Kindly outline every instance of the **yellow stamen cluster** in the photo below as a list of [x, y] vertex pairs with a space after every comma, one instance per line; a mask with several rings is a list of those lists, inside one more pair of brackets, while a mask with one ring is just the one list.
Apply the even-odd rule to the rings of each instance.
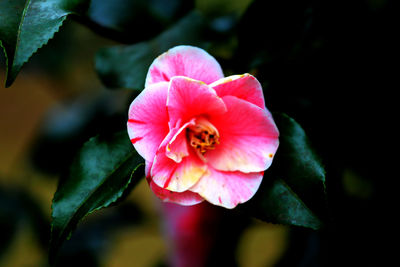
[[205, 119], [197, 119], [196, 124], [187, 128], [187, 137], [191, 146], [195, 148], [199, 153], [204, 154], [207, 150], [214, 149], [217, 144], [219, 144], [219, 134], [217, 129], [209, 122]]

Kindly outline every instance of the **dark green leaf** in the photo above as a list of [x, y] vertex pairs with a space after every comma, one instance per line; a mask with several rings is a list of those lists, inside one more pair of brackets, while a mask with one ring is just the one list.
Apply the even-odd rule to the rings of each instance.
[[[0, 44], [5, 52], [7, 68], [6, 87], [10, 87], [22, 67], [36, 51], [48, 42], [59, 29], [68, 15], [74, 14], [76, 19], [90, 27], [100, 34], [118, 40], [132, 40], [136, 41], [146, 39], [165, 28], [165, 24], [187, 10], [192, 5], [191, 1], [174, 0], [166, 5], [162, 2], [153, 0], [154, 5], [149, 6], [148, 2], [141, 0], [96, 1], [82, 0], [1, 0], [0, 4]], [[130, 65], [134, 66], [128, 74], [135, 73], [132, 78], [125, 79], [137, 81], [136, 76], [143, 77], [140, 66], [148, 64], [157, 56], [172, 46], [183, 43], [190, 44], [197, 44], [200, 26], [203, 22], [200, 14], [192, 15], [185, 18], [171, 29], [150, 42], [150, 48], [141, 44], [131, 49], [127, 49], [125, 52], [139, 54], [128, 59]], [[145, 30], [133, 30], [138, 23], [147, 26]], [[115, 54], [111, 52], [104, 52], [106, 58]], [[123, 61], [121, 67], [118, 61], [117, 67], [123, 70], [125, 65]], [[119, 60], [119, 54], [117, 51], [117, 60], [110, 59], [114, 62]], [[104, 69], [100, 63], [100, 70]], [[135, 85], [141, 83], [136, 81]]]
[[[296, 121], [285, 114], [281, 113], [275, 113], [274, 119], [280, 132], [280, 144], [271, 171], [274, 176], [282, 178], [296, 193], [304, 202], [308, 206], [314, 211], [318, 213], [323, 213], [325, 209], [325, 171], [321, 161], [318, 157], [311, 145], [310, 142], [301, 126]], [[266, 175], [269, 175], [267, 170]]]
[[309, 141], [300, 125], [287, 115], [278, 113], [274, 115], [274, 119], [280, 132], [280, 144], [273, 163], [269, 169], [265, 172], [264, 179], [259, 190], [253, 199], [244, 205], [244, 210], [254, 216], [268, 222], [308, 227], [314, 229], [318, 229], [321, 225], [321, 220], [318, 216], [323, 215], [325, 206], [325, 171], [320, 161], [311, 147]]
[[107, 87], [118, 88], [143, 89], [146, 74], [149, 67], [153, 60], [173, 46], [184, 44], [189, 45], [201, 45], [201, 37], [205, 22], [201, 14], [196, 12], [192, 12], [186, 16], [171, 28], [161, 34], [153, 40], [128, 46], [116, 46], [100, 50], [97, 54], [95, 59], [96, 69], [102, 81]]
[[[269, 184], [268, 187], [261, 190], [250, 204], [253, 211], [251, 215], [257, 218], [268, 222], [280, 224], [299, 226], [315, 229], [319, 229], [321, 225], [320, 219], [312, 212], [283, 180], [277, 179], [273, 184]], [[262, 196], [258, 194], [262, 192]]]
[[[153, 38], [168, 27], [174, 21], [193, 8], [193, 0], [115, 0], [111, 1], [97, 0], [91, 0], [87, 13], [83, 18], [83, 22], [93, 30], [101, 35], [123, 43], [130, 44]], [[138, 25], [147, 25], [144, 27], [138, 27]]]
[[126, 132], [122, 132], [109, 137], [103, 137], [99, 136], [91, 139], [85, 143], [71, 167], [70, 173], [65, 181], [60, 184], [54, 197], [52, 207], [52, 238], [50, 244], [50, 261], [53, 262], [58, 251], [63, 242], [67, 239], [80, 220], [90, 213], [94, 211], [108, 206], [119, 199], [127, 188], [133, 177], [136, 184], [143, 175], [142, 168], [140, 172], [135, 170], [142, 165], [142, 159], [133, 148]]
[[0, 44], [5, 52], [7, 64], [7, 72], [6, 85], [7, 87], [12, 84], [23, 65], [35, 52], [49, 41], [59, 29], [68, 14], [79, 12], [85, 8], [89, 1], [87, 0], [2, 0], [0, 3]]
[[[6, 58], [7, 70], [7, 77], [11, 75], [11, 69], [13, 62], [16, 46], [18, 29], [25, 5], [26, 0], [2, 0], [0, 3], [0, 45], [3, 49]], [[7, 78], [6, 86], [10, 86], [12, 82], [12, 78]]]

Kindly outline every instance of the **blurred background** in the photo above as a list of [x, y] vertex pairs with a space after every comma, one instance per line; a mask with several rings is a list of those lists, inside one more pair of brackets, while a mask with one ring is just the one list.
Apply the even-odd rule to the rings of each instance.
[[[208, 52], [218, 59], [226, 75], [250, 72], [263, 84], [267, 107], [272, 111], [285, 112], [301, 124], [321, 157], [327, 172], [327, 196], [326, 211], [322, 216], [325, 226], [319, 231], [266, 223], [253, 219], [225, 216], [229, 226], [218, 234], [221, 240], [212, 257], [226, 259], [210, 260], [210, 266], [248, 266], [386, 266], [388, 244], [384, 239], [387, 235], [382, 225], [387, 214], [378, 201], [385, 192], [387, 182], [379, 159], [384, 152], [385, 128], [384, 113], [387, 107], [384, 96], [392, 86], [389, 79], [394, 71], [390, 66], [394, 49], [394, 1], [386, 0], [323, 1], [302, 0], [264, 1], [259, 0], [231, 1], [225, 0], [171, 1], [117, 0], [112, 4], [92, 5], [86, 17], [70, 17], [50, 42], [36, 53], [24, 67], [12, 87], [0, 87], [0, 228], [0, 267], [47, 266], [47, 252], [50, 233], [51, 203], [59, 178], [66, 172], [73, 157], [84, 142], [98, 133], [125, 128], [128, 106], [137, 93], [126, 89], [106, 89], [96, 72], [94, 58], [100, 48], [121, 44], [132, 44], [154, 38], [193, 10], [201, 12], [207, 20], [207, 30], [203, 38]], [[60, 253], [60, 266], [167, 266], [169, 244], [165, 237], [159, 200], [155, 198], [144, 180], [118, 205], [93, 213], [82, 222]], [[4, 85], [6, 72], [4, 54], [0, 54], [0, 84]]]

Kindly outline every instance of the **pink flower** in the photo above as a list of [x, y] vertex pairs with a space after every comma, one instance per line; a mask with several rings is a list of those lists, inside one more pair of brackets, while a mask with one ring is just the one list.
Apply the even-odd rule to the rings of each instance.
[[129, 110], [128, 133], [135, 148], [146, 161], [146, 176], [152, 190], [161, 200], [187, 205], [194, 205], [205, 200], [215, 205], [231, 208], [250, 199], [258, 189], [263, 177], [263, 173], [271, 164], [279, 143], [279, 133], [270, 113], [265, 107], [262, 87], [255, 77], [249, 74], [231, 76], [224, 78], [221, 68], [217, 61], [202, 49], [189, 46], [177, 46], [155, 59], [148, 71], [144, 90], [132, 103]]

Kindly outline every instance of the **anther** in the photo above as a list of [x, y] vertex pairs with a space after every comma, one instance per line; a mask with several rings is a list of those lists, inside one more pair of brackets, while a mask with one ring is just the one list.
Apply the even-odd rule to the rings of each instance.
[[190, 142], [190, 145], [194, 148], [200, 153], [203, 154], [207, 152], [207, 150], [214, 149], [216, 144], [219, 144], [219, 135], [218, 130], [207, 120], [202, 118], [196, 119], [196, 125], [190, 126], [186, 129], [187, 133], [187, 137]]

